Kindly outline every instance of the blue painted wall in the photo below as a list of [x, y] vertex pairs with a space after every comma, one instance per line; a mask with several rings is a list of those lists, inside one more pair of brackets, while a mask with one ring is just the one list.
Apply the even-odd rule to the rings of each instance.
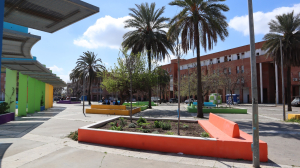
[[3, 25], [4, 28], [7, 29], [13, 30], [25, 33], [28, 33], [28, 28], [26, 27], [21, 26], [6, 22], [4, 22]]

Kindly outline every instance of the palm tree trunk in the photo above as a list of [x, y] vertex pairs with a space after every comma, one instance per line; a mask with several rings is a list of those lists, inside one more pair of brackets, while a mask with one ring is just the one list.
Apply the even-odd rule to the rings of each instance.
[[291, 66], [288, 66], [287, 69], [287, 91], [286, 96], [287, 94], [287, 101], [286, 99], [288, 106], [288, 111], [292, 111], [291, 102]]
[[[149, 74], [151, 73], [151, 53], [150, 48], [147, 48], [148, 52], [147, 50], [148, 60]], [[148, 108], [151, 109], [152, 108], [151, 105], [151, 89], [153, 88], [149, 87], [149, 103]]]
[[202, 106], [203, 102], [202, 95], [202, 88], [201, 77], [201, 73], [200, 56], [200, 47], [199, 36], [198, 23], [194, 23], [194, 36], [197, 54], [197, 76], [198, 74], [197, 83], [197, 98], [198, 96], [197, 105], [197, 116], [198, 118], [202, 118], [204, 117], [203, 115]]
[[90, 92], [92, 79], [93, 78], [89, 77], [90, 78], [89, 82], [89, 86], [88, 97], [89, 105], [91, 105], [91, 100], [90, 95], [91, 97]]

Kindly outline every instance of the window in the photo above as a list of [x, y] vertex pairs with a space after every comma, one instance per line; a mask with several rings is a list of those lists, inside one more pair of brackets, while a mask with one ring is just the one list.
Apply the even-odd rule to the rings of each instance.
[[237, 66], [236, 68], [236, 72], [238, 75], [239, 71], [239, 66]]
[[231, 68], [229, 66], [228, 70], [228, 74], [231, 74]]
[[300, 76], [300, 72], [298, 72], [299, 78]]
[[170, 67], [170, 71], [171, 73], [171, 69]]
[[258, 53], [260, 52], [256, 53], [257, 56], [261, 55]]
[[217, 63], [220, 63], [220, 58], [217, 58]]
[[228, 61], [231, 61], [231, 55], [229, 55]]
[[242, 64], [241, 69], [241, 73], [244, 73], [244, 66]]
[[227, 62], [228, 60], [226, 55], [224, 58], [224, 62]]
[[211, 58], [210, 60], [210, 64], [213, 64], [213, 60]]
[[167, 67], [167, 71], [168, 73], [168, 69]]
[[225, 74], [227, 73], [227, 69], [225, 67], [223, 71], [224, 71], [224, 75]]
[[215, 74], [215, 70], [213, 70], [213, 74]]
[[238, 53], [237, 55], [237, 60], [241, 59], [240, 58], [240, 55]]

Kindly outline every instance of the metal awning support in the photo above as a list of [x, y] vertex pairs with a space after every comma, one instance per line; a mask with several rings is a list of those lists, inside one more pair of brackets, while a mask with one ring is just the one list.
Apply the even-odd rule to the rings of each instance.
[[80, 0], [5, 0], [4, 17], [4, 21], [7, 22], [27, 27], [47, 32], [52, 33], [70, 25], [76, 22], [89, 16], [99, 12], [99, 8], [87, 3]]
[[33, 58], [31, 54], [31, 49], [35, 43], [39, 41], [42, 38], [39, 36], [33, 35], [26, 33], [21, 32], [7, 29], [3, 29], [2, 52], [2, 57], [11, 58], [24, 58], [31, 59]]
[[26, 75], [32, 78], [34, 78], [41, 81], [45, 83], [47, 83], [55, 87], [63, 87], [67, 86], [66, 83], [54, 74], [47, 68], [38, 61], [37, 62], [36, 57], [33, 57], [33, 59], [10, 58], [2, 58], [2, 63], [3, 67], [7, 68], [11, 70], [15, 70], [22, 73], [24, 75]]

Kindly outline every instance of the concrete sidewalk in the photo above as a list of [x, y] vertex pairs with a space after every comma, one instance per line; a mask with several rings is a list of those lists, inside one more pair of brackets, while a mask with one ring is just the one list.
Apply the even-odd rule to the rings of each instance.
[[[0, 125], [0, 149], [1, 167], [5, 168], [18, 167], [44, 167], [109, 167], [142, 168], [159, 167], [178, 167], [182, 168], [205, 167], [252, 167], [251, 161], [247, 161], [223, 159], [178, 154], [139, 150], [85, 143], [79, 143], [66, 137], [69, 133], [74, 131], [83, 126], [112, 117], [108, 115], [88, 114], [86, 118], [82, 113], [82, 105], [55, 105], [54, 108], [41, 112], [36, 113], [31, 116], [19, 118], [15, 121], [6, 124]], [[176, 106], [159, 106], [136, 115], [138, 116], [147, 115], [158, 117], [166, 116], [173, 117], [177, 117]], [[261, 163], [263, 167], [292, 167], [292, 164], [282, 164], [282, 162], [271, 161], [267, 163]], [[196, 119], [192, 115], [186, 112], [183, 107], [182, 112], [184, 118]], [[287, 159], [289, 157], [281, 156]], [[294, 142], [299, 143], [299, 140]], [[294, 136], [299, 137], [299, 135]]]

